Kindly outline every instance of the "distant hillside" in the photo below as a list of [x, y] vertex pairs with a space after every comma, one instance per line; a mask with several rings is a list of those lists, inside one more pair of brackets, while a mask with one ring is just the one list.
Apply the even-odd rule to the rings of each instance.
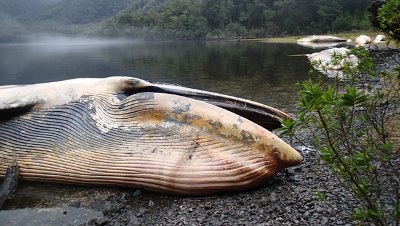
[[[244, 37], [265, 37], [281, 35], [310, 34], [320, 34], [356, 30], [363, 30], [371, 28], [366, 9], [371, 0], [276, 0], [272, 1], [242, 0], [154, 0], [152, 1], [137, 1], [138, 8], [130, 7], [108, 20], [102, 30], [102, 34], [109, 35], [125, 35], [129, 37], [140, 36], [147, 38], [182, 39], [220, 39]], [[148, 7], [143, 10], [143, 4]]]
[[136, 0], [0, 0], [0, 42], [6, 42], [23, 41], [30, 38], [33, 35], [44, 33], [49, 34], [53, 33], [60, 34], [85, 36], [97, 24], [110, 18], [117, 14], [122, 10], [128, 8], [129, 4], [137, 2]]
[[41, 1], [39, 0], [0, 0], [0, 14], [5, 14], [13, 17], [17, 17], [43, 8], [47, 6]]
[[85, 24], [98, 22], [102, 20], [110, 17], [115, 15], [121, 10], [127, 7], [133, 0], [63, 0], [59, 2], [34, 13], [29, 15], [22, 18], [23, 21], [49, 21], [56, 22], [68, 25], [73, 24]]
[[0, 41], [8, 41], [17, 36], [21, 36], [32, 33], [62, 33], [70, 35], [90, 36], [121, 37], [151, 39], [177, 39], [182, 40], [209, 39], [250, 38], [284, 35], [319, 34], [347, 31], [371, 29], [366, 9], [371, 0], [278, 0], [270, 1], [248, 0], [0, 0]]

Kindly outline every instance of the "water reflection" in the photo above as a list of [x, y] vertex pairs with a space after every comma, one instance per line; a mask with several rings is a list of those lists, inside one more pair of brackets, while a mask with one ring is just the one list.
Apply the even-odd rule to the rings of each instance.
[[305, 54], [311, 51], [295, 44], [276, 44], [245, 41], [239, 42], [160, 42], [100, 43], [93, 45], [0, 45], [0, 85], [11, 84], [25, 84], [60, 80], [81, 77], [104, 77], [116, 75], [134, 76], [152, 81], [179, 84], [186, 86], [229, 94], [251, 99], [275, 106], [286, 108], [295, 93], [294, 84], [308, 78], [309, 65], [305, 57], [294, 57], [288, 55]]
[[336, 47], [343, 46], [348, 46], [348, 44], [347, 43], [339, 42], [330, 42], [324, 43], [306, 42], [297, 42], [297, 44], [302, 46], [314, 49], [323, 49]]

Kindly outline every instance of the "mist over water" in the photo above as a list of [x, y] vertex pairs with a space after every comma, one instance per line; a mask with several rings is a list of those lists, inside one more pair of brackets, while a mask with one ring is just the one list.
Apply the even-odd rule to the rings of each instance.
[[62, 46], [88, 46], [107, 45], [128, 44], [130, 43], [141, 42], [140, 40], [136, 40], [123, 38], [104, 38], [84, 37], [68, 36], [60, 34], [40, 34], [33, 34], [20, 36], [22, 41], [16, 42], [0, 43], [0, 45], [20, 45], [41, 46], [45, 47]]

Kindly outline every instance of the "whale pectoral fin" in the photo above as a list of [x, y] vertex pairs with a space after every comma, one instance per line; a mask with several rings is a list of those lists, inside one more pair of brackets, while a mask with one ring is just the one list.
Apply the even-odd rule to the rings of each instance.
[[42, 102], [36, 97], [28, 96], [24, 97], [16, 96], [17, 97], [9, 98], [0, 97], [0, 120], [12, 118], [19, 115], [23, 114], [27, 112], [32, 108]]
[[19, 167], [17, 161], [15, 161], [7, 168], [6, 173], [4, 176], [3, 182], [0, 187], [0, 208], [4, 202], [10, 195], [12, 193], [15, 191], [18, 183], [19, 169]]

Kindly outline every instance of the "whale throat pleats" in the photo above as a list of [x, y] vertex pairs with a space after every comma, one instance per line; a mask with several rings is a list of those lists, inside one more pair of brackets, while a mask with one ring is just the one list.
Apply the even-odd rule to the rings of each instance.
[[260, 137], [251, 134], [249, 130], [255, 128], [263, 133], [264, 129], [253, 123], [230, 112], [209, 104], [183, 97], [167, 94], [151, 93], [137, 93], [122, 99], [112, 94], [87, 95], [69, 103], [49, 107], [29, 112], [19, 117], [0, 121], [0, 161], [4, 163], [0, 165], [0, 174], [4, 174], [8, 165], [17, 159], [20, 169], [20, 178], [25, 180], [94, 185], [114, 185], [147, 189], [159, 192], [190, 195], [206, 194], [220, 191], [241, 190], [251, 188], [263, 183], [277, 172], [277, 158], [264, 150], [270, 148]]

